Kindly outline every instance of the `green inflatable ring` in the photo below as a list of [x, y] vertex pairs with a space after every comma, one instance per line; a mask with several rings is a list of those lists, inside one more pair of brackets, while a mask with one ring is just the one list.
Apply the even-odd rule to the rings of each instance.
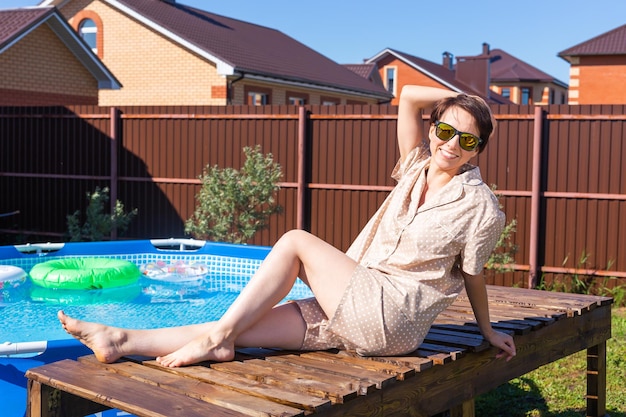
[[141, 275], [139, 268], [131, 262], [117, 259], [92, 257], [78, 257], [52, 260], [34, 265], [29, 274], [34, 284], [46, 288], [69, 289], [102, 289], [123, 286], [135, 283]]

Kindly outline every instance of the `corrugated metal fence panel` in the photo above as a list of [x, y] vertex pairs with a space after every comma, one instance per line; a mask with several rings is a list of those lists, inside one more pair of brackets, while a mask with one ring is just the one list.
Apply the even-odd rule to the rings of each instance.
[[[244, 162], [243, 148], [260, 145], [262, 153], [271, 153], [283, 170], [283, 183], [295, 183], [297, 175], [298, 108], [294, 106], [244, 106], [230, 107], [217, 106], [213, 107], [185, 107], [121, 108], [123, 129], [122, 138], [122, 154], [120, 158], [120, 182], [129, 184], [123, 200], [127, 205], [150, 215], [141, 215], [132, 223], [127, 235], [136, 237], [147, 236], [162, 237], [181, 236], [184, 232], [184, 221], [192, 216], [195, 209], [195, 196], [200, 187], [199, 178], [208, 166], [231, 167], [239, 170]], [[279, 195], [280, 204], [285, 208], [285, 214], [275, 217], [269, 230], [259, 233], [251, 243], [261, 244], [273, 241], [284, 232], [295, 227], [296, 223], [293, 217], [295, 198], [288, 185]]]
[[[516, 224], [515, 242], [518, 247], [518, 251], [515, 256], [516, 263], [522, 265], [528, 264], [530, 235], [530, 211], [532, 183], [532, 174], [533, 136], [534, 122], [533, 118], [534, 108], [530, 106], [499, 105], [491, 107], [496, 117], [496, 129], [486, 148], [473, 163], [479, 166], [481, 173], [486, 184], [492, 187], [498, 196], [508, 222], [515, 220]], [[523, 282], [526, 271], [515, 274], [500, 274], [492, 278], [501, 280], [493, 282], [499, 285], [511, 285], [518, 282]]]
[[626, 106], [551, 106], [548, 110], [548, 122], [549, 126], [545, 180], [545, 253], [544, 263], [551, 266], [580, 269], [626, 271], [626, 258], [624, 250], [626, 245], [626, 168], [624, 161], [626, 157], [626, 124], [623, 119], [611, 119], [608, 115], [626, 115]]
[[[307, 226], [312, 233], [330, 242], [345, 251], [366, 222], [385, 199], [395, 182], [390, 176], [399, 156], [396, 143], [396, 126], [397, 108], [389, 106], [310, 106], [308, 147], [311, 162], [308, 168], [307, 179], [310, 190], [307, 194], [310, 204], [310, 222]], [[363, 191], [368, 188], [377, 187], [381, 189]]]
[[10, 108], [11, 117], [4, 108], [0, 108], [1, 168], [3, 175], [1, 179], [2, 201], [0, 205], [0, 213], [19, 211], [19, 215], [11, 216], [1, 221], [0, 227], [12, 225], [46, 236], [53, 232], [66, 231], [66, 216], [78, 210], [84, 211], [87, 203], [86, 194], [93, 191], [96, 186], [104, 187], [109, 184], [111, 151], [109, 136], [110, 119], [108, 109], [90, 106], [65, 107], [30, 107]]

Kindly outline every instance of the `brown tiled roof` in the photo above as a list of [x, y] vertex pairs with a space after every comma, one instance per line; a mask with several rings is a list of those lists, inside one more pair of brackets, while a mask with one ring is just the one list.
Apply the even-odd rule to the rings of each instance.
[[494, 92], [490, 91], [488, 98], [484, 94], [475, 90], [475, 89], [456, 79], [456, 75], [454, 69], [450, 69], [443, 65], [392, 49], [387, 49], [378, 54], [366, 62], [371, 62], [375, 61], [381, 56], [387, 53], [390, 53], [403, 60], [423, 73], [436, 79], [453, 90], [462, 91], [480, 96], [491, 103], [498, 104], [511, 104], [511, 101]]
[[35, 8], [24, 8], [0, 10], [0, 51], [20, 37], [24, 33], [28, 31], [32, 26], [42, 21], [40, 20], [54, 11], [54, 7], [47, 7]]
[[553, 82], [565, 86], [565, 84], [546, 73], [527, 63], [515, 57], [500, 49], [494, 49], [490, 51], [489, 55], [492, 60], [490, 67], [491, 82]]
[[377, 68], [375, 64], [344, 64], [345, 67], [362, 77], [368, 79]]
[[626, 24], [619, 27], [562, 51], [557, 55], [569, 61], [569, 57], [587, 55], [626, 55]]
[[126, 12], [132, 12], [143, 19], [144, 23], [169, 36], [175, 41], [197, 48], [218, 61], [217, 65], [234, 75], [241, 74], [334, 88], [349, 92], [354, 92], [375, 97], [381, 100], [387, 100], [392, 97], [385, 89], [372, 83], [294, 39], [277, 30], [212, 13], [178, 3], [155, 0], [102, 0], [112, 6]]

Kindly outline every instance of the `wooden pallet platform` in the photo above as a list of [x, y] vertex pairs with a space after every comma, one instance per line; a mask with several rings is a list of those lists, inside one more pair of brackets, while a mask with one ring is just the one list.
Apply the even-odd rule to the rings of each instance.
[[587, 348], [587, 416], [604, 417], [606, 402], [606, 342], [611, 336], [611, 298], [489, 286], [490, 312], [494, 328], [514, 335], [518, 355], [509, 362], [495, 359], [495, 351], [480, 335], [467, 297], [463, 293], [453, 305], [439, 316], [424, 342], [417, 351], [405, 356], [365, 358], [343, 351], [290, 352], [266, 349], [240, 349], [234, 361], [222, 363], [207, 363], [179, 368], [162, 368], [151, 358], [127, 357], [113, 364], [101, 364], [92, 355], [45, 365], [28, 371], [28, 416], [82, 416], [113, 407], [138, 416], [358, 416], [430, 416], [449, 410], [451, 416], [473, 416], [473, 398], [536, 368]]

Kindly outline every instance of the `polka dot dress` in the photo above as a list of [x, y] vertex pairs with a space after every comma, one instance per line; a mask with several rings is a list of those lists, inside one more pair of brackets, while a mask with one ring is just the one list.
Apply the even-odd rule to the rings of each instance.
[[343, 296], [335, 315], [329, 320], [314, 299], [296, 301], [307, 324], [307, 329], [302, 350], [312, 350], [334, 348], [354, 350], [361, 355], [397, 355], [411, 352], [420, 345], [437, 315], [451, 304], [463, 288], [462, 270], [469, 275], [480, 275], [502, 231], [505, 221], [497, 200], [487, 185], [482, 182], [479, 169], [468, 164], [438, 193], [418, 208], [417, 203], [426, 182], [425, 172], [430, 160], [419, 153], [417, 149], [408, 155], [403, 164], [398, 163], [393, 174], [398, 184], [359, 235], [347, 253], [359, 263]]

